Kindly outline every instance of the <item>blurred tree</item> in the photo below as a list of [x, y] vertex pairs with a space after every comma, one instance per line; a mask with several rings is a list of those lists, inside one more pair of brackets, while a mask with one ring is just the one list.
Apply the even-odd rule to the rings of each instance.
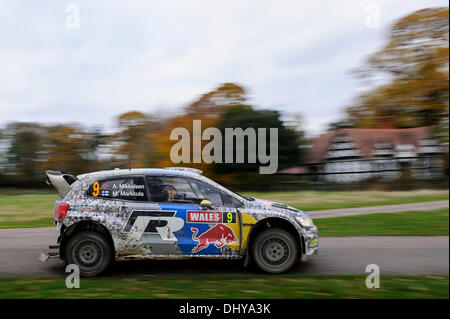
[[[278, 170], [297, 165], [300, 159], [300, 151], [299, 147], [302, 134], [284, 125], [280, 118], [280, 112], [269, 110], [255, 110], [251, 106], [243, 105], [234, 105], [224, 112], [218, 124], [218, 128], [221, 130], [223, 138], [223, 150], [225, 150], [225, 128], [241, 128], [244, 130], [248, 128], [253, 128], [257, 133], [259, 128], [266, 128], [266, 146], [269, 142], [269, 128], [278, 128]], [[228, 183], [235, 183], [246, 184], [254, 186], [264, 180], [264, 185], [269, 185], [268, 181], [274, 176], [258, 174], [260, 165], [266, 166], [268, 164], [254, 163], [246, 163], [227, 163], [215, 164], [215, 170], [221, 177], [221, 179]], [[249, 147], [247, 139], [243, 151], [247, 159]], [[236, 147], [233, 147], [234, 155], [236, 159]], [[258, 152], [257, 141], [256, 143], [256, 155]], [[269, 148], [267, 145], [266, 149], [268, 153]]]
[[446, 6], [442, 8], [430, 8], [417, 11], [397, 21], [390, 30], [388, 43], [378, 52], [369, 57], [366, 65], [358, 72], [362, 79], [367, 80], [370, 85], [376, 87], [361, 94], [354, 105], [347, 109], [348, 119], [351, 126], [364, 127], [411, 127], [427, 125], [437, 126], [439, 132], [444, 134], [448, 142], [449, 54], [449, 10]]
[[303, 116], [299, 113], [295, 113], [291, 116], [291, 120], [282, 122], [287, 129], [294, 131], [296, 138], [295, 142], [297, 143], [298, 152], [297, 162], [291, 161], [293, 162], [286, 163], [285, 167], [293, 166], [300, 163], [303, 163], [306, 158], [305, 157], [307, 150], [311, 144], [310, 138], [306, 136], [304, 129], [303, 122]]
[[237, 105], [246, 105], [246, 90], [241, 86], [234, 83], [224, 83], [214, 90], [202, 95], [195, 101], [186, 107], [185, 112], [191, 116], [197, 116], [199, 115], [213, 117], [217, 117], [230, 106]]
[[92, 171], [98, 170], [100, 166], [97, 162], [97, 157], [98, 137], [97, 133], [91, 133], [75, 127], [69, 126], [60, 125], [48, 128], [48, 136], [43, 145], [43, 151], [45, 159], [40, 166], [41, 170], [51, 169], [60, 170], [75, 175]]
[[11, 172], [7, 172], [16, 174], [18, 178], [23, 179], [27, 178], [33, 180], [39, 172], [39, 161], [42, 156], [43, 127], [38, 124], [32, 123], [12, 123], [7, 126], [4, 133], [9, 141], [9, 146], [7, 154], [9, 167], [11, 167]]
[[100, 169], [101, 167], [98, 162], [97, 151], [102, 139], [102, 135], [100, 131], [87, 132], [80, 128], [62, 125], [52, 126], [45, 126], [33, 123], [11, 123], [4, 129], [2, 145], [7, 145], [5, 176], [9, 175], [5, 184], [10, 185], [33, 187], [45, 187], [44, 178], [44, 172], [48, 169], [61, 170], [75, 175]]
[[[112, 134], [103, 134], [101, 128], [87, 130], [79, 126], [73, 125], [40, 126], [39, 124], [19, 123], [10, 124], [4, 131], [2, 135], [8, 146], [7, 165], [16, 176], [22, 176], [24, 183], [28, 183], [31, 177], [35, 177], [35, 185], [42, 184], [43, 172], [47, 169], [61, 170], [76, 175], [87, 172], [118, 167], [127, 168], [130, 154], [133, 167], [145, 167], [188, 166], [201, 169], [209, 176], [219, 181], [239, 184], [250, 182], [264, 181], [266, 186], [271, 176], [258, 174], [259, 167], [268, 165], [259, 163], [226, 165], [202, 162], [193, 164], [194, 153], [193, 140], [196, 138], [201, 141], [200, 152], [210, 140], [203, 141], [201, 136], [196, 136], [193, 127], [193, 120], [201, 120], [201, 131], [211, 127], [222, 129], [227, 128], [278, 128], [279, 154], [278, 169], [297, 164], [299, 159], [299, 141], [304, 135], [300, 128], [300, 118], [296, 117], [289, 128], [282, 123], [279, 112], [267, 110], [255, 110], [248, 104], [245, 89], [240, 85], [233, 83], [225, 83], [213, 90], [204, 94], [181, 110], [179, 115], [164, 119], [161, 115], [155, 116], [133, 111], [119, 115], [116, 120], [117, 132]], [[191, 163], [176, 164], [171, 161], [170, 152], [175, 142], [169, 139], [174, 128], [186, 128], [190, 134]], [[266, 144], [271, 141], [267, 135]], [[247, 153], [248, 143], [243, 151]], [[10, 181], [17, 183], [15, 177]]]
[[354, 127], [354, 123], [347, 119], [342, 119], [344, 120], [339, 120], [328, 124], [328, 129], [327, 129], [329, 132], [344, 128], [350, 128]]
[[7, 139], [5, 135], [4, 130], [0, 128], [0, 174], [1, 174], [5, 171], [7, 164], [7, 160], [8, 156], [7, 155], [8, 148]]
[[[191, 163], [183, 163], [175, 164], [171, 161], [170, 154], [172, 147], [176, 142], [170, 142], [169, 137], [172, 130], [179, 127], [185, 128], [190, 132], [191, 140], [191, 150], [193, 150], [192, 141], [194, 137], [193, 126], [193, 120], [201, 120], [202, 131], [209, 127], [216, 127], [219, 120], [222, 115], [228, 108], [238, 105], [244, 105], [246, 102], [246, 90], [241, 86], [234, 83], [224, 83], [217, 88], [209, 92], [202, 95], [196, 100], [185, 107], [179, 116], [173, 117], [166, 120], [159, 131], [149, 134], [150, 138], [155, 141], [155, 146], [154, 153], [159, 159], [157, 166], [161, 167], [174, 166], [185, 166], [200, 169], [210, 176], [214, 177], [213, 165], [204, 163], [193, 163], [193, 152], [191, 152]], [[210, 141], [202, 141], [201, 148]]]
[[116, 167], [127, 168], [131, 156], [131, 164], [133, 168], [146, 167], [150, 167], [155, 165], [155, 159], [152, 155], [152, 151], [153, 147], [152, 140], [148, 135], [156, 131], [160, 128], [160, 124], [156, 119], [137, 111], [132, 111], [120, 115], [117, 119], [118, 132], [110, 136], [111, 147], [114, 148], [112, 161]]

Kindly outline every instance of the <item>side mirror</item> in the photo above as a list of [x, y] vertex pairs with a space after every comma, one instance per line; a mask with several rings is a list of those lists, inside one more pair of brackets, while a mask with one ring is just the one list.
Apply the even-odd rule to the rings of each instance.
[[205, 200], [202, 200], [200, 204], [203, 209], [211, 209], [213, 208], [213, 204], [208, 200], [204, 199]]

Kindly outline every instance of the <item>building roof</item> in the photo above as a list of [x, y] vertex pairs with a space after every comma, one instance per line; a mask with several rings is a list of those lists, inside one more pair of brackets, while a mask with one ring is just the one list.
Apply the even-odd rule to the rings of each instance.
[[349, 128], [339, 129], [339, 130], [322, 134], [314, 140], [312, 147], [307, 152], [305, 163], [308, 164], [320, 163], [326, 161], [325, 157], [331, 142], [332, 142], [334, 137], [344, 135], [349, 136], [362, 153], [363, 158], [368, 159], [373, 157], [373, 152], [378, 144], [390, 145], [394, 147], [398, 145], [402, 145], [409, 144], [419, 148], [419, 141], [428, 138], [432, 137], [432, 127], [416, 127], [418, 128], [394, 129], [369, 129]]

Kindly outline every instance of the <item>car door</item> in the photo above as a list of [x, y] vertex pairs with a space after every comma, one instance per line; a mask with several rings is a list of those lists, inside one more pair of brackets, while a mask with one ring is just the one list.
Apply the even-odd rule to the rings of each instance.
[[[240, 224], [236, 209], [223, 200], [221, 191], [206, 183], [194, 179], [181, 176], [149, 176], [146, 179], [151, 201], [157, 203], [162, 210], [161, 214], [166, 214], [174, 223], [175, 228], [169, 228], [169, 232], [174, 235], [171, 239], [177, 242], [178, 253], [185, 255], [238, 255], [240, 248]], [[206, 199], [213, 204], [210, 206], [202, 206], [201, 202]]]
[[97, 199], [93, 210], [102, 214], [103, 218], [102, 223], [114, 234], [113, 239], [118, 257], [132, 255], [138, 256], [158, 253], [149, 244], [153, 241], [152, 234], [149, 230], [151, 225], [151, 212], [158, 211], [160, 206], [148, 202], [148, 193], [146, 187], [144, 175], [124, 175], [104, 178], [96, 181], [92, 184], [88, 190], [88, 195]]

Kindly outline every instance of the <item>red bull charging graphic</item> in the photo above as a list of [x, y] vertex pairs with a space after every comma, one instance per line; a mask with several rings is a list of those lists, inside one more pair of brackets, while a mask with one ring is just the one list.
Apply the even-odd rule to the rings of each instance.
[[226, 225], [222, 224], [217, 224], [204, 232], [198, 236], [198, 229], [194, 227], [191, 227], [192, 235], [192, 240], [198, 243], [192, 250], [192, 253], [196, 253], [204, 249], [208, 248], [210, 244], [214, 244], [215, 247], [219, 249], [225, 245], [238, 242], [237, 238], [230, 227]]
[[[240, 237], [238, 224], [239, 222], [237, 213], [232, 211], [215, 211], [199, 210], [197, 205], [163, 204], [159, 204], [163, 211], [176, 211], [176, 215], [172, 216], [184, 220], [183, 228], [173, 231], [176, 241], [177, 249], [184, 255], [190, 255], [194, 254], [201, 255], [219, 255], [223, 254], [223, 248], [228, 247], [235, 250], [239, 249]], [[161, 230], [167, 225], [163, 224], [159, 224], [154, 227]], [[173, 229], [173, 227], [168, 228]]]

